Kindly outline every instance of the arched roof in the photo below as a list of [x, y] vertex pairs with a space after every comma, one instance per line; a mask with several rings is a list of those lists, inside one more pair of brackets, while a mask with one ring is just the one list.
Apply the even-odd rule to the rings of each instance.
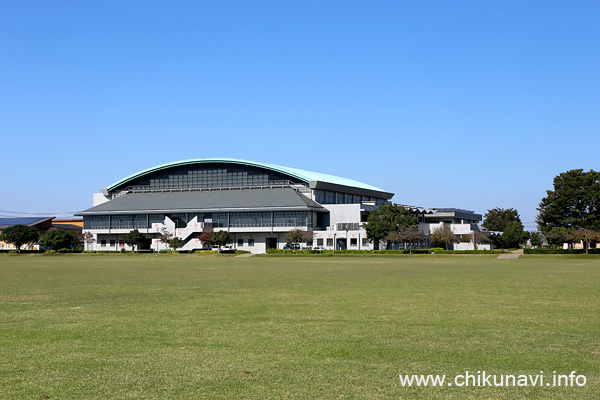
[[193, 159], [177, 161], [160, 165], [137, 172], [118, 181], [107, 187], [107, 191], [111, 191], [122, 185], [135, 179], [154, 172], [180, 166], [208, 163], [219, 163], [243, 165], [257, 167], [281, 173], [295, 178], [308, 183], [312, 181], [318, 181], [382, 192], [379, 188], [357, 181], [345, 178], [319, 173], [293, 168], [264, 163], [246, 160], [227, 158], [201, 158], [199, 159]]

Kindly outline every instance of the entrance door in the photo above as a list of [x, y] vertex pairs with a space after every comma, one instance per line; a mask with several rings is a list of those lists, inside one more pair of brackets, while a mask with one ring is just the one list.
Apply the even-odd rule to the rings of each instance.
[[337, 238], [336, 249], [337, 250], [346, 250], [347, 248], [347, 239], [345, 238]]
[[277, 249], [277, 238], [266, 238], [266, 250], [273, 249]]

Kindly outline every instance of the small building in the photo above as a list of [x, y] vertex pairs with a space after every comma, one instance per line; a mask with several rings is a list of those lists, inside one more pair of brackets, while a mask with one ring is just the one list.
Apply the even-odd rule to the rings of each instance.
[[438, 229], [448, 226], [457, 237], [457, 242], [448, 246], [449, 249], [456, 250], [473, 250], [476, 248], [482, 250], [489, 250], [494, 247], [489, 243], [474, 243], [478, 236], [476, 232], [480, 232], [479, 224], [482, 220], [482, 215], [469, 210], [454, 208], [427, 208], [403, 205], [398, 206], [409, 210], [418, 217], [419, 221], [418, 228], [423, 234], [423, 240], [414, 247], [419, 248], [428, 248], [432, 246], [430, 235]]

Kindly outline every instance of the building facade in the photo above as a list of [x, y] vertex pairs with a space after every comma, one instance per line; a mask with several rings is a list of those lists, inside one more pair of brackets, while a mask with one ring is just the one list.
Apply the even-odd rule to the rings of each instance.
[[85, 244], [87, 250], [130, 250], [122, 238], [133, 229], [137, 229], [147, 237], [147, 244], [141, 247], [155, 251], [167, 248], [167, 244], [160, 240], [161, 236], [180, 237], [185, 243], [179, 250], [197, 250], [208, 248], [198, 237], [203, 231], [228, 231], [233, 248], [262, 254], [271, 248], [281, 249], [286, 245], [286, 233], [295, 229], [313, 232], [313, 246], [325, 249], [373, 249], [373, 244], [366, 240], [366, 233], [362, 226], [371, 210], [392, 198], [394, 194], [367, 184], [349, 179], [292, 168], [244, 160], [220, 158], [207, 158], [181, 161], [160, 165], [126, 177], [95, 194], [93, 198], [93, 207], [77, 214], [84, 217], [84, 231], [91, 234]]

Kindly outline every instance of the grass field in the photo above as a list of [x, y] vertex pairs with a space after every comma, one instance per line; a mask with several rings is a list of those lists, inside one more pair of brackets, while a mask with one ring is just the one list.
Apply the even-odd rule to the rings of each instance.
[[[480, 399], [598, 399], [600, 391], [600, 258], [596, 256], [526, 256], [513, 260], [499, 260], [492, 256], [250, 257], [162, 255], [83, 255], [51, 256], [0, 255], [0, 399], [93, 399]], [[402, 387], [398, 374], [445, 374], [449, 376], [485, 370], [489, 374], [538, 374], [543, 370], [545, 382], [551, 382], [552, 370], [562, 375], [575, 371], [588, 377], [585, 387]]]

